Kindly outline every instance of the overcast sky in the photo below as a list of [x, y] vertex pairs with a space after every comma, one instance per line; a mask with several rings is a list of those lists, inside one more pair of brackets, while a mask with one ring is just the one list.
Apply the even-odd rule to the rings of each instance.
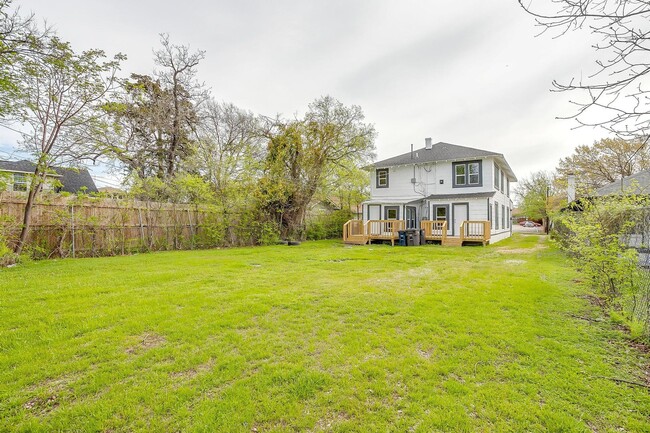
[[[304, 112], [311, 101], [327, 93], [348, 105], [360, 105], [378, 133], [376, 141], [378, 160], [409, 151], [411, 143], [422, 148], [426, 138], [503, 153], [519, 179], [537, 170], [552, 170], [560, 158], [570, 155], [577, 144], [589, 144], [605, 135], [601, 131], [583, 128], [576, 130], [574, 121], [554, 119], [573, 113], [569, 100], [578, 96], [550, 92], [552, 79], [564, 80], [585, 75], [595, 70], [589, 36], [581, 32], [554, 39], [549, 35], [535, 36], [539, 31], [532, 18], [521, 9], [515, 0], [412, 1], [296, 0], [242, 0], [238, 1], [202, 0], [175, 1], [155, 0], [15, 0], [15, 4], [47, 21], [77, 50], [101, 48], [111, 55], [121, 51], [129, 57], [121, 69], [124, 76], [134, 73], [150, 74], [153, 70], [152, 49], [159, 47], [159, 33], [166, 32], [174, 44], [183, 44], [206, 51], [206, 58], [199, 66], [199, 79], [209, 86], [214, 97], [260, 114], [293, 116]], [[0, 149], [6, 152], [17, 138], [7, 131], [0, 131]]]

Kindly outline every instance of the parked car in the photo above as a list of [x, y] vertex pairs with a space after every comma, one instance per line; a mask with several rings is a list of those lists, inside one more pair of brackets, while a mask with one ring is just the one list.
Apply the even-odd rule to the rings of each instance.
[[520, 225], [524, 227], [540, 227], [541, 225], [542, 224], [531, 221], [525, 221], [520, 223]]

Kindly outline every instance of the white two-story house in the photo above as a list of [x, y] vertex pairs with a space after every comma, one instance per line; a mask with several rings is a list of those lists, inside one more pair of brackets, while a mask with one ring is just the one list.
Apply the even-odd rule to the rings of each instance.
[[466, 221], [484, 222], [484, 226], [489, 232], [489, 242], [494, 243], [511, 235], [510, 218], [513, 206], [511, 198], [511, 184], [518, 180], [503, 155], [499, 153], [441, 142], [433, 144], [428, 137], [425, 141], [425, 147], [374, 163], [370, 171], [371, 183], [371, 198], [363, 203], [363, 222], [395, 220], [400, 221], [399, 228], [408, 229], [420, 229], [427, 225], [426, 221], [446, 221], [446, 235], [452, 239], [460, 236], [461, 226]]

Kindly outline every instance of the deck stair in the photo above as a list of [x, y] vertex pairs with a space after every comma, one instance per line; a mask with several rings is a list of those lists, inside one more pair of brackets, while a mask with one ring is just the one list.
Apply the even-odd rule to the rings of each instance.
[[460, 237], [448, 236], [447, 236], [444, 241], [443, 240], [441, 244], [444, 246], [462, 246], [462, 240]]

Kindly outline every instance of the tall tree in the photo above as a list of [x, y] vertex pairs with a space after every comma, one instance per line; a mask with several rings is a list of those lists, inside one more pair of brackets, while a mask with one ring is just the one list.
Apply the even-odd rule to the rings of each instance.
[[[204, 51], [189, 52], [189, 46], [175, 45], [171, 43], [167, 34], [160, 34], [162, 49], [154, 51], [154, 59], [159, 68], [155, 73], [165, 89], [171, 92], [172, 102], [170, 138], [168, 151], [166, 156], [167, 164], [166, 176], [173, 176], [177, 169], [178, 161], [180, 156], [190, 154], [192, 141], [190, 136], [196, 122], [194, 109], [207, 99], [207, 92], [202, 84], [196, 81], [196, 68], [205, 55]], [[193, 104], [187, 104], [188, 99]]]
[[167, 35], [162, 34], [161, 39], [162, 48], [154, 52], [154, 59], [158, 67], [153, 76], [132, 74], [130, 79], [122, 82], [122, 91], [103, 107], [113, 118], [113, 126], [104, 139], [110, 154], [124, 165], [127, 172], [143, 178], [154, 176], [160, 179], [169, 180], [175, 176], [195, 150], [200, 107], [209, 94], [204, 86], [195, 80], [196, 68], [205, 55], [201, 50], [192, 54], [187, 46], [179, 46], [171, 44]]
[[556, 188], [555, 180], [553, 175], [544, 171], [540, 171], [531, 174], [530, 177], [519, 180], [515, 193], [518, 197], [519, 206], [525, 215], [531, 219], [539, 219], [543, 221], [545, 229], [548, 233], [550, 216], [554, 210], [558, 210], [562, 201], [562, 196], [561, 191]]
[[215, 200], [221, 211], [222, 219], [225, 223], [225, 238], [231, 245], [236, 242], [234, 225], [239, 221], [234, 214], [242, 214], [251, 206], [250, 193], [260, 176], [261, 166], [264, 151], [259, 130], [259, 120], [253, 113], [241, 109], [230, 103], [220, 103], [210, 100], [205, 105], [201, 113], [201, 121], [198, 126], [198, 138], [195, 151], [189, 166], [192, 171], [200, 174], [209, 184], [213, 192]]
[[584, 96], [584, 100], [576, 102], [578, 109], [574, 116], [581, 124], [601, 126], [612, 133], [624, 138], [640, 139], [643, 144], [649, 133], [650, 125], [650, 89], [645, 86], [650, 69], [650, 1], [641, 0], [517, 0], [524, 10], [535, 17], [538, 25], [545, 31], [549, 30], [561, 35], [572, 30], [584, 30], [595, 35], [601, 41], [592, 46], [603, 60], [596, 60], [596, 72], [584, 78], [574, 79], [567, 83], [553, 82], [555, 89], [561, 91], [580, 91]]
[[78, 165], [81, 161], [97, 157], [100, 153], [95, 140], [105, 126], [102, 112], [99, 108], [116, 83], [115, 74], [124, 56], [119, 54], [109, 61], [102, 50], [89, 50], [79, 54], [74, 52], [69, 44], [52, 37], [46, 42], [47, 56], [22, 59], [20, 63], [20, 96], [15, 102], [19, 114], [11, 119], [21, 124], [22, 136], [22, 148], [32, 154], [37, 166], [32, 177], [24, 212], [21, 233], [15, 251], [21, 253], [29, 231], [31, 212], [36, 196], [39, 192], [52, 165]]
[[20, 89], [19, 84], [20, 79], [19, 68], [20, 60], [28, 58], [35, 58], [45, 55], [44, 51], [47, 46], [46, 41], [51, 32], [47, 26], [42, 27], [37, 24], [34, 14], [21, 15], [19, 8], [12, 10], [12, 0], [0, 0], [0, 117], [4, 117], [18, 107], [13, 102], [17, 97], [17, 93]]
[[[164, 179], [169, 177], [168, 168], [168, 159], [169, 149], [172, 133], [172, 124], [173, 98], [171, 92], [161, 86], [160, 81], [149, 76], [145, 75], [132, 74], [130, 80], [122, 81], [121, 90], [110, 103], [105, 104], [104, 108], [110, 115], [112, 119], [112, 127], [107, 131], [107, 135], [104, 140], [110, 155], [122, 163], [127, 173], [136, 175], [141, 178], [154, 177]], [[186, 99], [180, 102], [186, 110], [192, 110], [191, 102]], [[183, 159], [187, 156], [183, 154], [178, 156]]]
[[271, 136], [269, 140], [265, 174], [261, 181], [261, 197], [264, 208], [281, 224], [282, 236], [287, 237], [302, 237], [303, 233], [305, 214], [309, 203], [328, 177], [333, 175], [337, 167], [348, 165], [363, 165], [369, 162], [373, 155], [375, 131], [373, 125], [364, 123], [365, 118], [360, 107], [356, 106], [347, 107], [330, 96], [324, 96], [312, 102], [304, 118], [285, 122], [277, 126], [276, 133]]
[[641, 170], [650, 169], [650, 152], [644, 141], [615, 138], [611, 139], [607, 138], [595, 142], [591, 145], [582, 145], [577, 147], [572, 155], [560, 160], [557, 170], [560, 177], [564, 182], [568, 174], [575, 173], [577, 182], [577, 191], [580, 195], [584, 195], [602, 186], [633, 174]]

